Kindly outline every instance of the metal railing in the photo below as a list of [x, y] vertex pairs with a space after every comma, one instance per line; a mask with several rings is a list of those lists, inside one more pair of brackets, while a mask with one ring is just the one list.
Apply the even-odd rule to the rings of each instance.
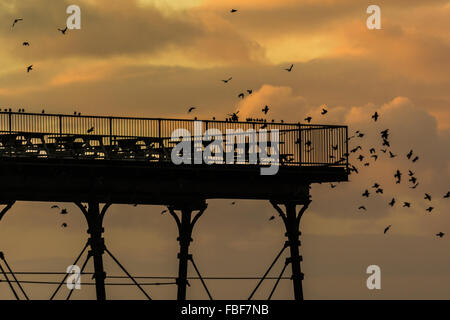
[[[174, 130], [182, 128], [194, 133], [194, 126], [195, 120], [179, 119], [143, 118], [53, 114], [46, 114], [0, 111], [0, 156], [71, 157], [85, 157], [99, 159], [113, 158], [126, 160], [161, 161], [170, 161], [170, 155], [167, 156], [174, 144], [169, 141]], [[347, 126], [343, 126], [264, 122], [250, 122], [202, 120], [203, 130], [215, 128], [224, 133], [229, 129], [245, 131], [252, 128], [256, 131], [265, 129], [269, 132], [275, 129], [279, 130], [280, 136], [279, 152], [281, 159], [280, 164], [294, 166], [348, 166]], [[128, 139], [136, 139], [136, 146], [128, 150], [120, 144]], [[58, 145], [65, 137], [81, 138], [81, 142], [72, 141], [72, 144]], [[150, 157], [145, 151], [154, 148], [159, 152], [153, 152]], [[144, 142], [153, 137], [152, 144]], [[76, 152], [71, 152], [72, 145]]]

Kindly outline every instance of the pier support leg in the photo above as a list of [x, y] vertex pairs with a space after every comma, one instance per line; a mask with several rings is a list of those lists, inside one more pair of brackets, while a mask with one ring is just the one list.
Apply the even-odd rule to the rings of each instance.
[[[186, 287], [188, 284], [187, 277], [188, 265], [188, 261], [192, 259], [192, 255], [189, 254], [189, 246], [193, 239], [191, 238], [194, 225], [207, 208], [207, 203], [203, 201], [195, 205], [191, 204], [185, 204], [173, 206], [168, 206], [168, 210], [177, 223], [179, 234], [177, 241], [179, 241], [180, 246], [180, 250], [178, 254], [179, 266], [178, 277], [176, 281], [177, 285], [177, 300], [182, 301], [186, 301]], [[175, 211], [179, 211], [182, 213], [178, 216]], [[198, 211], [198, 213], [193, 216], [193, 211]]]
[[104, 239], [102, 236], [104, 229], [102, 225], [104, 216], [110, 205], [109, 203], [104, 205], [101, 211], [100, 210], [99, 203], [95, 201], [90, 201], [86, 209], [81, 203], [76, 203], [83, 213], [87, 221], [88, 227], [87, 231], [90, 236], [88, 243], [91, 249], [88, 254], [93, 257], [94, 265], [94, 273], [93, 277], [95, 280], [96, 294], [98, 302], [106, 300], [105, 282], [106, 274], [103, 267], [103, 256], [105, 249]]
[[[296, 208], [298, 203], [289, 201], [278, 203], [272, 200], [271, 203], [278, 212], [284, 223], [286, 230], [285, 234], [288, 240], [287, 242], [290, 249], [290, 257], [287, 262], [291, 264], [292, 272], [292, 277], [294, 292], [294, 299], [297, 301], [303, 301], [303, 294], [302, 283], [304, 276], [301, 270], [301, 265], [302, 257], [300, 254], [299, 249], [300, 243], [299, 238], [301, 234], [300, 229], [300, 221], [303, 214], [307, 209], [311, 201], [309, 200], [304, 203], [298, 214], [297, 215]], [[285, 205], [285, 212], [280, 208], [279, 204]]]

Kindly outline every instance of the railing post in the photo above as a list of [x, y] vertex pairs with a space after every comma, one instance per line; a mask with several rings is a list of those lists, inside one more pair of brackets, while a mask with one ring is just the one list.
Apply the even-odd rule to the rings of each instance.
[[60, 115], [58, 116], [59, 120], [59, 133], [61, 137], [62, 135], [62, 115]]
[[112, 146], [112, 117], [109, 117], [109, 137], [110, 141], [109, 142], [110, 146]]
[[12, 131], [12, 115], [10, 110], [9, 115], [9, 132], [11, 135]]

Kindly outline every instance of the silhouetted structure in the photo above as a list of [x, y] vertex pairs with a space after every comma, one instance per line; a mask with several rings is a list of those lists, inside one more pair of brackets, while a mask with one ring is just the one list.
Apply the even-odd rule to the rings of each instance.
[[[291, 264], [295, 300], [303, 300], [300, 246], [300, 219], [310, 203], [309, 187], [311, 183], [348, 181], [348, 167], [347, 127], [342, 126], [226, 121], [203, 121], [203, 130], [215, 128], [225, 133], [227, 129], [258, 130], [263, 126], [269, 131], [275, 129], [280, 131], [279, 154], [280, 158], [278, 174], [270, 176], [260, 175], [260, 167], [268, 165], [258, 159], [258, 163], [250, 163], [247, 156], [243, 160], [237, 156], [242, 152], [248, 155], [248, 143], [241, 149], [232, 150], [238, 161], [234, 164], [188, 164], [174, 165], [170, 157], [174, 144], [170, 138], [173, 130], [181, 128], [194, 132], [194, 120], [136, 118], [0, 112], [0, 203], [7, 205], [0, 213], [0, 219], [18, 201], [75, 202], [86, 217], [88, 226], [90, 253], [94, 261], [97, 300], [106, 300], [102, 255], [106, 251], [121, 266], [104, 245], [102, 220], [110, 204], [130, 204], [165, 205], [177, 223], [179, 234], [180, 251], [178, 255], [179, 271], [177, 282], [179, 300], [186, 299], [188, 261], [192, 263], [210, 298], [213, 299], [189, 251], [193, 228], [196, 222], [205, 211], [207, 199], [254, 199], [269, 200], [282, 218], [285, 225], [287, 241], [278, 255], [249, 298], [250, 300], [284, 250], [290, 248], [290, 255], [269, 297], [271, 297], [286, 267]], [[303, 206], [297, 213], [297, 205]], [[100, 203], [106, 204], [100, 209]]]

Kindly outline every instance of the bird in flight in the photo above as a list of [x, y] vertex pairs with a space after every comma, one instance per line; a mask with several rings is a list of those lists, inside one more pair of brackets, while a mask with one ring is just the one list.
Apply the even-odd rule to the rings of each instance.
[[410, 208], [411, 204], [408, 202], [404, 202], [403, 205], [403, 207], [407, 207]]
[[239, 10], [235, 9], [231, 9], [230, 12], [233, 13], [237, 12]]
[[304, 119], [304, 120], [308, 122], [309, 123], [310, 123], [312, 119], [313, 118], [309, 116]]
[[286, 71], [291, 72], [294, 65], [292, 63], [290, 67], [285, 69]]
[[28, 73], [33, 70], [33, 65], [31, 65], [27, 67], [27, 73]]
[[244, 99], [244, 93], [240, 93], [238, 96], [238, 98]]
[[372, 115], [372, 117], [376, 123], [377, 119], [378, 121], [379, 116], [380, 115], [376, 112]]
[[411, 161], [414, 163], [420, 158], [417, 156]]
[[267, 114], [268, 110], [269, 112], [269, 107], [266, 105], [262, 110], [263, 113], [264, 111], [264, 114]]
[[412, 159], [411, 158], [413, 154], [413, 150], [410, 150], [408, 154], [406, 155], [408, 159]]
[[232, 77], [229, 78], [225, 80], [220, 80], [223, 81], [224, 83], [228, 83], [231, 79], [232, 81]]
[[366, 212], [366, 207], [365, 206], [361, 206], [357, 209], [361, 210], [365, 210]]
[[64, 222], [64, 224], [63, 222], [61, 226], [64, 228], [66, 228], [68, 226], [67, 223]]
[[425, 198], [424, 199], [431, 201], [431, 195], [427, 193], [425, 193]]
[[234, 200], [231, 204], [231, 205], [235, 205], [236, 203]]
[[450, 191], [448, 191], [444, 196], [443, 198], [450, 198]]
[[391, 227], [391, 225], [387, 226], [384, 230], [384, 234], [386, 234], [386, 233]]
[[366, 189], [364, 193], [362, 195], [363, 197], [367, 197], [368, 198], [370, 194], [368, 190]]
[[419, 184], [420, 183], [417, 183], [413, 186], [409, 188], [413, 189], [416, 189]]
[[59, 206], [58, 205], [54, 205], [50, 207], [53, 209], [55, 209], [55, 208], [59, 209]]
[[436, 234], [436, 236], [442, 238], [445, 234], [446, 233], [440, 232]]
[[93, 127], [92, 127], [88, 129], [87, 132], [88, 133], [92, 133], [93, 132], [95, 128]]
[[67, 209], [63, 208], [62, 210], [61, 208], [60, 214], [64, 215], [68, 213]]
[[390, 150], [389, 153], [390, 158], [392, 158], [396, 157], [395, 153], [394, 155]]
[[20, 21], [23, 21], [23, 19], [21, 18], [18, 18], [14, 19], [14, 21], [12, 25], [12, 29], [16, 24], [17, 23]]
[[394, 176], [396, 178], [397, 178], [396, 184], [399, 184], [401, 181], [401, 175], [402, 175], [400, 171], [398, 170], [397, 170]]
[[321, 114], [324, 115], [329, 111], [324, 108], [322, 108]]
[[192, 113], [191, 112], [196, 109], [196, 107], [191, 107], [188, 109], [188, 113]]
[[253, 90], [251, 89], [249, 89], [247, 90], [248, 94], [252, 94]]
[[29, 42], [23, 42], [23, 44], [21, 45], [26, 46], [30, 46]]
[[396, 201], [395, 202], [395, 198], [391, 198], [393, 199], [389, 202], [389, 204], [392, 208], [394, 206]]
[[275, 216], [271, 216], [269, 219], [269, 221], [276, 219], [275, 218]]
[[431, 212], [434, 208], [435, 207], [431, 207], [431, 206], [427, 208], [426, 211], [428, 211], [430, 214]]
[[387, 140], [389, 135], [389, 129], [384, 129], [386, 130], [381, 131], [381, 135], [382, 139], [383, 139]]
[[67, 25], [64, 29], [62, 29], [58, 28], [59, 31], [64, 35], [65, 35], [68, 29]]

